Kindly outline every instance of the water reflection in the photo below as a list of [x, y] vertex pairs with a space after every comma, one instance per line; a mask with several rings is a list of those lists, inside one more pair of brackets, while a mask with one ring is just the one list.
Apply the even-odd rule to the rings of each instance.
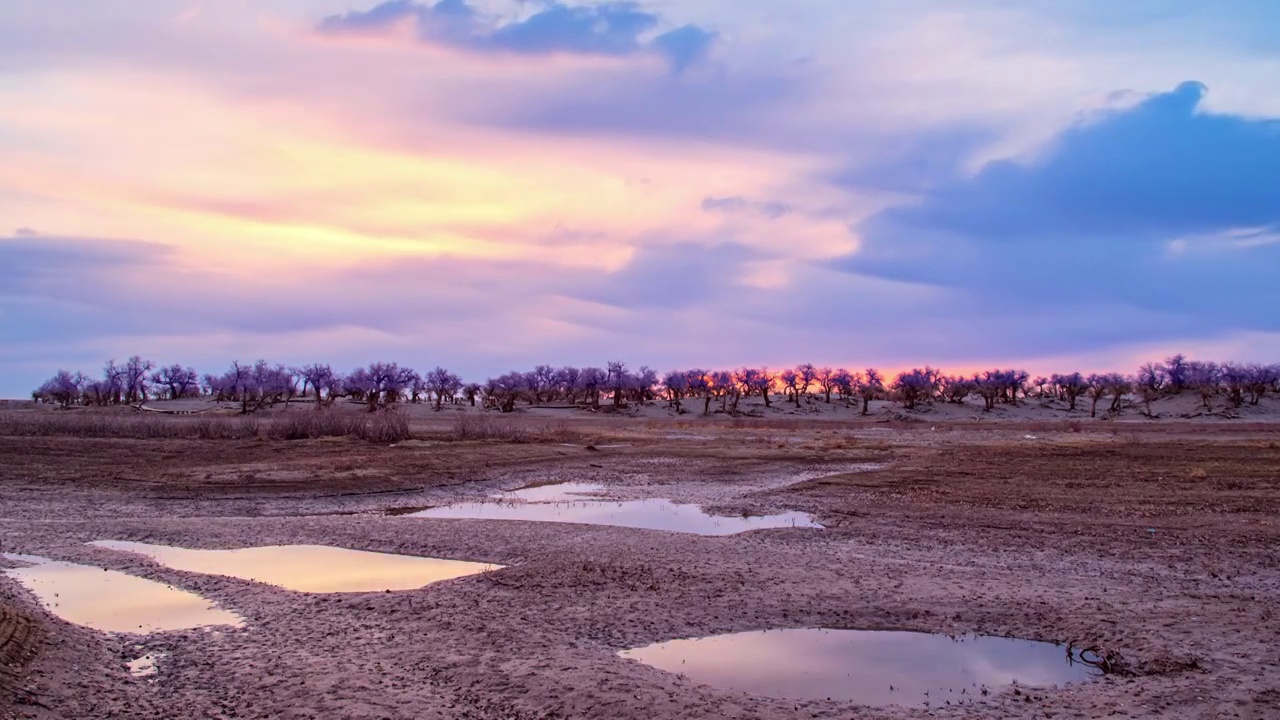
[[199, 595], [149, 580], [101, 568], [51, 560], [33, 556], [4, 554], [6, 559], [27, 563], [32, 566], [5, 570], [5, 574], [15, 579], [34, 594], [46, 608], [66, 621], [103, 631], [141, 634], [221, 625], [242, 626], [245, 621], [236, 614], [219, 608]]
[[697, 505], [673, 503], [665, 498], [627, 501], [522, 502], [518, 503], [467, 503], [430, 509], [411, 514], [410, 517], [468, 519], [536, 521], [615, 526], [717, 536], [730, 535], [752, 530], [788, 527], [822, 528], [807, 513], [794, 512], [765, 516], [731, 517], [710, 515]]
[[260, 547], [229, 550], [192, 549], [123, 541], [97, 541], [90, 544], [113, 550], [137, 553], [176, 570], [226, 576], [270, 584], [297, 591], [322, 593], [392, 591], [416, 589], [433, 583], [498, 569], [500, 565], [362, 551], [327, 546], [301, 545]]
[[1052, 686], [1083, 680], [1100, 674], [1095, 668], [1080, 661], [1066, 646], [1011, 638], [979, 636], [955, 637], [914, 632], [807, 629], [787, 629], [678, 640], [620, 652], [621, 656], [716, 687], [781, 698], [846, 700], [872, 706], [932, 707], [976, 702], [993, 690], [1009, 685]]

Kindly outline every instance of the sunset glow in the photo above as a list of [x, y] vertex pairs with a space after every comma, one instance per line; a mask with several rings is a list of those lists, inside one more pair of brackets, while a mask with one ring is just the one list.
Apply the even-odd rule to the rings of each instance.
[[[529, 20], [556, 3], [474, 2], [465, 21], [430, 3], [108, 1], [86, 8], [10, 3], [0, 10], [0, 252], [8, 279], [0, 290], [5, 396], [23, 395], [50, 367], [91, 365], [132, 352], [212, 366], [245, 357], [358, 364], [384, 355], [451, 366], [477, 376], [537, 362], [601, 362], [616, 355], [657, 366], [819, 363], [895, 367], [926, 361], [960, 369], [998, 362], [1108, 366], [1177, 347], [1245, 360], [1272, 356], [1280, 345], [1275, 313], [1232, 312], [1239, 305], [1275, 306], [1280, 243], [1215, 243], [1221, 233], [1250, 227], [1266, 238], [1280, 225], [1279, 141], [1258, 128], [1280, 114], [1280, 95], [1251, 92], [1280, 68], [1274, 49], [1241, 50], [1236, 34], [1259, 23], [1247, 13], [1169, 17], [1158, 29], [1139, 15], [1092, 35], [1106, 4], [1085, 2], [1072, 12], [1013, 10], [1001, 3], [864, 3], [856, 14], [825, 0], [789, 14], [768, 3], [638, 4], [625, 11], [615, 4], [572, 3], [589, 22], [558, 28]], [[1224, 186], [1223, 200], [1196, 213], [1186, 206], [1201, 186]], [[1224, 287], [1214, 301], [1190, 303], [1178, 288]], [[1196, 237], [1196, 254], [1150, 251], [1184, 237]], [[1095, 186], [1118, 206], [1081, 211]], [[1093, 159], [1127, 155], [1134, 166], [1100, 169]], [[1215, 162], [1198, 167], [1192, 142]]]

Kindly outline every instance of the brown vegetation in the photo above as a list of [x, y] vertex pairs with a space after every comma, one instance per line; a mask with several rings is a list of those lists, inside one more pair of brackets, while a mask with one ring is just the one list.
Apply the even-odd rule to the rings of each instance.
[[391, 443], [411, 439], [409, 420], [403, 412], [389, 409], [371, 413], [345, 413], [329, 410], [307, 413], [297, 412], [266, 416], [174, 416], [91, 411], [0, 413], [0, 436], [34, 437], [124, 438], [146, 440], [178, 439], [236, 440], [262, 437], [275, 440], [295, 440], [331, 437], [352, 437], [377, 443]]

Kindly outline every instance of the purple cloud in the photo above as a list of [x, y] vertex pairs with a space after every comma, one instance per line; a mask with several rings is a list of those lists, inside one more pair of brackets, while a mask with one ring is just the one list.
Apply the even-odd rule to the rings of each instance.
[[380, 32], [406, 21], [414, 23], [422, 42], [445, 44], [475, 52], [504, 52], [528, 55], [560, 53], [612, 56], [629, 56], [644, 53], [655, 53], [667, 59], [675, 72], [679, 73], [705, 58], [715, 38], [715, 34], [692, 25], [685, 25], [646, 40], [642, 37], [662, 24], [659, 16], [644, 10], [635, 2], [608, 2], [587, 6], [571, 6], [552, 1], [542, 4], [541, 9], [523, 20], [495, 23], [484, 17], [464, 0], [444, 0], [431, 4], [400, 0], [389, 0], [365, 11], [352, 11], [323, 19], [319, 27], [322, 32], [333, 34]]

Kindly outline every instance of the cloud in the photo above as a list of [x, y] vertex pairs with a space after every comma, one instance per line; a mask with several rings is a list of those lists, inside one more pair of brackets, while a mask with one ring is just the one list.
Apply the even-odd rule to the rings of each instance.
[[0, 266], [5, 268], [7, 283], [3, 294], [43, 293], [64, 285], [68, 294], [84, 295], [78, 282], [84, 274], [110, 274], [123, 268], [155, 265], [163, 261], [171, 252], [171, 248], [161, 244], [124, 240], [44, 236], [24, 227], [8, 238], [0, 237]]
[[[1280, 245], [1268, 241], [1280, 226], [1280, 123], [1206, 112], [1201, 105], [1207, 89], [1198, 83], [1185, 83], [1128, 108], [1087, 117], [1062, 133], [1042, 154], [1028, 162], [999, 161], [988, 164], [973, 176], [959, 176], [929, 189], [915, 201], [885, 210], [857, 226], [863, 241], [862, 251], [834, 264], [851, 272], [967, 290], [997, 308], [1017, 305], [1064, 317], [1091, 307], [1134, 308], [1169, 327], [1177, 319], [1210, 329], [1280, 330], [1280, 318], [1265, 309], [1280, 306]], [[1154, 327], [1130, 326], [1135, 337], [1158, 332]], [[1176, 252], [1194, 245], [1195, 252]]]
[[434, 4], [397, 0], [389, 0], [364, 11], [353, 11], [324, 18], [318, 26], [322, 32], [334, 35], [353, 33], [365, 34], [387, 32], [407, 23], [412, 25], [422, 42], [452, 46], [475, 52], [501, 52], [528, 55], [543, 55], [561, 53], [624, 57], [650, 52], [664, 57], [676, 72], [680, 72], [704, 59], [716, 37], [714, 33], [692, 25], [681, 26], [646, 39], [662, 22], [658, 15], [644, 10], [636, 2], [607, 2], [584, 6], [570, 6], [552, 0], [541, 4], [539, 10], [525, 18], [501, 22], [484, 16], [464, 0], [440, 0]]
[[727, 289], [737, 286], [747, 264], [762, 257], [759, 252], [740, 244], [726, 243], [709, 246], [690, 243], [677, 243], [669, 245], [658, 245], [639, 248], [629, 263], [622, 269], [589, 281], [573, 296], [622, 308], [649, 310], [658, 309], [674, 311], [708, 303], [723, 296]]
[[[1277, 73], [1276, 55], [1257, 51], [1270, 25], [1233, 3], [1150, 13], [1096, 0], [1024, 3], [867, 0], [851, 13], [845, 0], [780, 5], [709, 0], [692, 3], [486, 0], [364, 1], [360, 10], [335, 16], [350, 0], [274, 0], [258, 3], [98, 0], [84, 5], [0, 3], [0, 66], [8, 71], [0, 133], [0, 212], [40, 230], [0, 240], [0, 394], [22, 394], [60, 364], [90, 369], [107, 357], [138, 353], [212, 369], [237, 356], [351, 365], [386, 356], [420, 367], [440, 362], [471, 378], [538, 362], [593, 363], [615, 356], [658, 365], [983, 363], [1141, 348], [1224, 347], [1241, 360], [1274, 350], [1280, 243], [1273, 122], [1280, 100], [1260, 89]], [[1187, 76], [1208, 80], [1213, 96], [1194, 84], [1160, 94]], [[172, 246], [103, 239], [99, 236], [158, 239]]]
[[706, 212], [716, 212], [733, 214], [742, 213], [754, 213], [769, 219], [776, 219], [790, 213], [793, 209], [788, 205], [777, 201], [767, 202], [755, 201], [739, 196], [730, 197], [706, 197], [701, 204], [701, 208]]
[[651, 45], [666, 55], [672, 63], [674, 69], [679, 72], [702, 61], [707, 55], [716, 37], [716, 33], [707, 31], [694, 25], [685, 25], [655, 37]]

